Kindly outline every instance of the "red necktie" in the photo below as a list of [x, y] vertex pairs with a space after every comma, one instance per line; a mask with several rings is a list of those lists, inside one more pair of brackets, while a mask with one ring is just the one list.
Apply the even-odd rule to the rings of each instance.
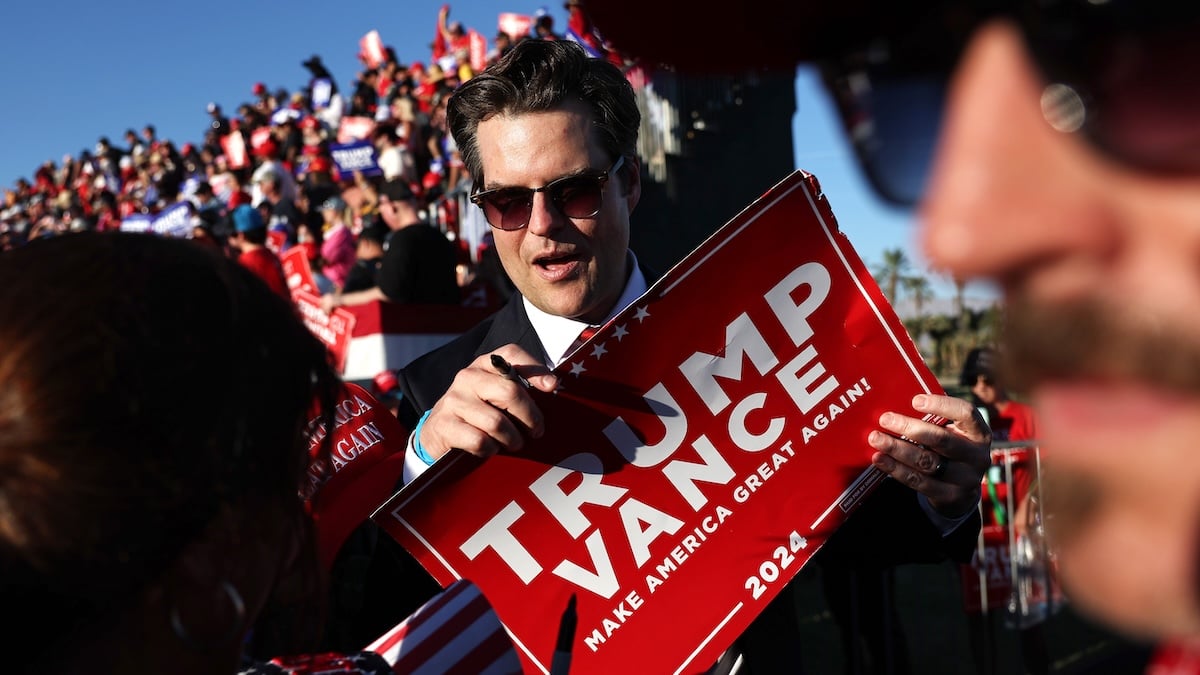
[[570, 354], [574, 352], [588, 340], [597, 332], [599, 327], [588, 325], [582, 331], [577, 339], [572, 344], [566, 353]]

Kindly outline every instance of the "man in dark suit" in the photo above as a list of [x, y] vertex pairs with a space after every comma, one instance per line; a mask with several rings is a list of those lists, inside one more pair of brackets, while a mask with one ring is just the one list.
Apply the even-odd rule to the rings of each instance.
[[[585, 328], [601, 325], [642, 294], [652, 278], [629, 249], [630, 217], [641, 195], [636, 143], [640, 117], [632, 88], [618, 69], [603, 60], [589, 59], [579, 46], [566, 41], [523, 41], [494, 67], [463, 84], [450, 100], [446, 118], [476, 189], [472, 198], [493, 228], [496, 251], [518, 291], [500, 311], [452, 342], [414, 361], [398, 374], [404, 395], [399, 416], [415, 430], [408, 442], [406, 481], [453, 448], [486, 458], [503, 448], [516, 451], [543, 432], [542, 414], [522, 385], [499, 375], [490, 356], [499, 353], [535, 388], [551, 393], [558, 383], [550, 368], [562, 361]], [[895, 479], [877, 493], [826, 547], [826, 559], [884, 565], [901, 560], [936, 560], [950, 554], [968, 555], [978, 529], [977, 507], [982, 476], [989, 463], [989, 432], [969, 402], [942, 396], [923, 396], [914, 401], [914, 411], [886, 414], [868, 440], [877, 451], [872, 462]], [[795, 672], [795, 617], [785, 593], [744, 636], [743, 645], [753, 672]], [[919, 420], [928, 412], [953, 421], [941, 428]]]

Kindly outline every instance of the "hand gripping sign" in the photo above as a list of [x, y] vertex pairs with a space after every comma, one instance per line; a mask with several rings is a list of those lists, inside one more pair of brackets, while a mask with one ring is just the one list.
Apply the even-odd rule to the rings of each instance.
[[867, 436], [885, 410], [908, 410], [916, 393], [942, 392], [869, 273], [840, 231], [814, 177], [799, 171], [774, 187], [700, 246], [558, 367], [562, 387], [553, 395], [532, 391], [546, 418], [546, 434], [517, 454], [503, 453], [483, 462], [452, 452], [382, 506], [373, 518], [407, 547], [443, 585], [467, 577], [479, 586], [511, 633], [528, 672], [548, 672], [555, 650], [557, 618], [575, 595], [577, 622], [572, 648], [572, 673], [612, 673], [635, 664], [638, 672], [698, 672], [706, 670], [885, 476], [870, 466]]

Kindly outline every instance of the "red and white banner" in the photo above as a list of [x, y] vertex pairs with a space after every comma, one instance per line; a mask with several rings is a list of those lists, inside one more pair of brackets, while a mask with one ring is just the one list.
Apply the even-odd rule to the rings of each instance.
[[356, 319], [355, 315], [341, 307], [337, 308], [330, 314], [326, 314], [322, 309], [319, 296], [300, 289], [292, 289], [292, 297], [304, 323], [329, 349], [333, 365], [340, 372], [344, 371], [352, 335]]
[[503, 32], [509, 35], [514, 41], [520, 38], [529, 36], [533, 21], [533, 16], [509, 12], [503, 12], [498, 15], [498, 29]]
[[267, 145], [274, 142], [271, 128], [266, 126], [255, 129], [251, 134], [250, 141], [252, 152], [258, 154]]
[[473, 72], [477, 73], [483, 70], [487, 64], [487, 41], [485, 37], [477, 31], [473, 30], [468, 31], [469, 47], [469, 60], [470, 66]]
[[841, 233], [814, 176], [797, 171], [718, 231], [560, 366], [561, 389], [553, 395], [531, 390], [546, 419], [546, 433], [517, 453], [502, 453], [483, 462], [463, 453], [450, 453], [381, 507], [373, 518], [411, 551], [442, 584], [469, 577], [489, 599], [517, 644], [526, 672], [548, 672], [555, 652], [558, 617], [575, 597], [578, 623], [571, 646], [571, 673], [654, 672], [692, 673], [706, 670], [885, 476], [870, 466], [867, 437], [884, 411], [910, 411], [913, 394], [943, 392], [866, 268]]
[[[990, 525], [981, 529], [981, 544], [969, 564], [960, 564], [961, 587], [965, 610], [971, 613], [979, 613], [985, 608], [991, 612], [1007, 609], [1012, 587], [1013, 568], [1010, 551], [1008, 526]], [[986, 586], [986, 596], [983, 590]]]
[[359, 116], [344, 116], [341, 119], [337, 133], [337, 142], [340, 144], [350, 143], [357, 140], [368, 139], [374, 131], [376, 124], [375, 120], [369, 117]]
[[361, 38], [359, 43], [360, 47], [358, 56], [363, 63], [369, 68], [377, 68], [385, 61], [385, 52], [382, 40], [378, 30], [371, 30]]
[[240, 131], [233, 131], [223, 136], [219, 141], [227, 160], [229, 168], [234, 169], [241, 169], [247, 167], [249, 163], [245, 142], [245, 140]]
[[382, 371], [400, 369], [416, 358], [448, 342], [475, 325], [493, 311], [490, 307], [477, 308], [448, 305], [403, 304], [384, 301], [376, 301], [342, 308], [356, 317], [353, 334], [342, 374], [345, 380], [370, 381]]

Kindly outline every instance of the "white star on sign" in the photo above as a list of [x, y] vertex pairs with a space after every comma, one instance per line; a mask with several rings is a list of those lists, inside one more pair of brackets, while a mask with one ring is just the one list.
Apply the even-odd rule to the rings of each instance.
[[650, 316], [648, 311], [644, 306], [638, 308], [634, 318], [641, 322], [646, 318]]
[[626, 329], [625, 325], [620, 325], [615, 327], [614, 336], [620, 341], [628, 334], [628, 330]]
[[586, 370], [582, 362], [576, 362], [571, 365], [570, 373], [573, 375], [578, 376]]
[[598, 358], [602, 357], [607, 351], [603, 343], [598, 343], [593, 346], [592, 355], [593, 357]]

